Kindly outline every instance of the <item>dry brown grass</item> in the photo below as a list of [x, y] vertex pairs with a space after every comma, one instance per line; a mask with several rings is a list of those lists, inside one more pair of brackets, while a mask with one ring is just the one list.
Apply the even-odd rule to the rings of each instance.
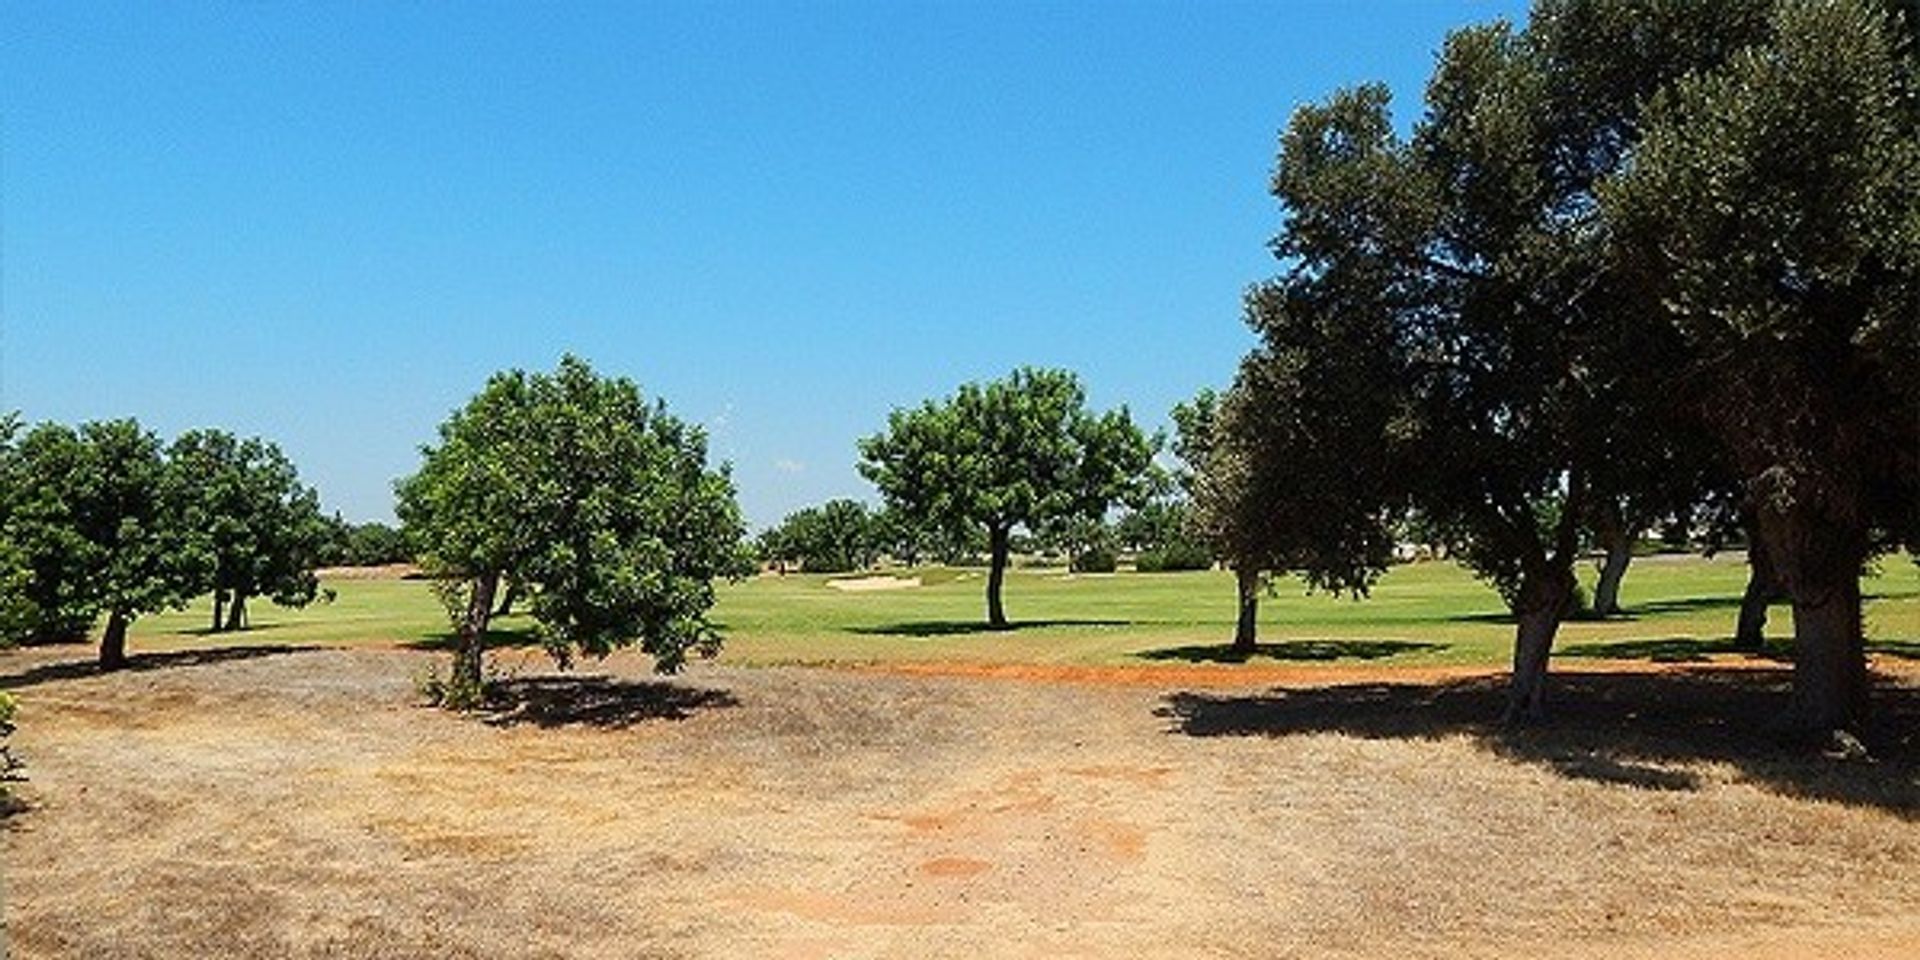
[[1562, 720], [1548, 730], [1508, 736], [1486, 726], [1498, 693], [1480, 678], [1340, 677], [1338, 687], [1218, 690], [789, 669], [703, 669], [667, 684], [616, 658], [607, 679], [524, 679], [491, 724], [413, 707], [408, 675], [429, 661], [418, 652], [257, 650], [214, 658], [149, 659], [148, 668], [105, 678], [52, 661], [75, 651], [13, 653], [0, 658], [0, 683], [23, 696], [19, 750], [31, 762], [30, 811], [12, 821], [5, 840], [9, 924], [17, 957], [465, 957], [1920, 956], [1919, 692], [1910, 679], [1884, 688], [1877, 763], [1842, 763], [1768, 748], [1752, 729], [1778, 701], [1778, 672], [1596, 673], [1561, 680]]

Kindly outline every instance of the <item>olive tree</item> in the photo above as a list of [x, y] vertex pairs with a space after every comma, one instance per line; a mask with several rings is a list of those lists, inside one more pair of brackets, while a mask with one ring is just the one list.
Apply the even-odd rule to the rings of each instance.
[[997, 630], [1009, 627], [1001, 595], [1015, 528], [1034, 534], [1073, 519], [1100, 519], [1116, 504], [1140, 501], [1150, 489], [1154, 444], [1123, 408], [1101, 414], [1090, 413], [1079, 377], [1065, 370], [1022, 368], [997, 381], [963, 384], [953, 397], [891, 412], [885, 431], [860, 440], [860, 472], [877, 486], [889, 507], [925, 530], [939, 531], [957, 540], [971, 528], [986, 533], [990, 563], [987, 590], [988, 624]]
[[424, 447], [421, 469], [398, 484], [398, 514], [426, 569], [442, 581], [457, 636], [450, 692], [468, 704], [481, 693], [484, 643], [503, 576], [527, 586], [540, 640], [563, 667], [579, 654], [598, 656], [637, 643], [663, 673], [678, 670], [690, 654], [713, 656], [722, 639], [709, 618], [715, 579], [742, 576], [752, 569], [730, 473], [709, 465], [705, 433], [647, 402], [630, 379], [601, 377], [582, 359], [566, 356], [553, 373], [502, 372], [440, 427], [439, 443]]
[[1920, 542], [1920, 273], [1920, 116], [1912, 34], [1904, 35], [1890, 5], [1867, 0], [1787, 1], [1773, 9], [1766, 37], [1716, 69], [1689, 76], [1653, 102], [1634, 164], [1609, 185], [1605, 207], [1621, 235], [1622, 263], [1657, 293], [1647, 302], [1666, 315], [1689, 347], [1685, 381], [1704, 421], [1728, 450], [1745, 485], [1760, 547], [1794, 607], [1795, 675], [1789, 725], [1814, 732], [1859, 726], [1869, 701], [1861, 619], [1862, 566], [1892, 544]]
[[[1288, 214], [1274, 250], [1290, 263], [1281, 310], [1287, 331], [1359, 331], [1358, 346], [1339, 334], [1325, 339], [1328, 350], [1356, 356], [1355, 369], [1379, 371], [1378, 389], [1398, 406], [1387, 428], [1354, 449], [1405, 482], [1405, 498], [1463, 562], [1497, 589], [1517, 619], [1509, 720], [1542, 716], [1548, 657], [1560, 622], [1574, 603], [1574, 567], [1596, 505], [1630, 492], [1637, 472], [1612, 469], [1620, 457], [1676, 449], [1647, 435], [1667, 424], [1627, 416], [1647, 382], [1623, 364], [1658, 365], [1681, 346], [1639, 315], [1636, 279], [1613, 270], [1596, 187], [1625, 161], [1638, 137], [1641, 104], [1664, 84], [1696, 70], [1710, 69], [1748, 41], [1763, 9], [1759, 3], [1650, 4], [1627, 0], [1540, 2], [1523, 30], [1501, 22], [1450, 34], [1427, 87], [1426, 112], [1406, 139], [1394, 132], [1384, 86], [1361, 87], [1296, 112], [1285, 136], [1273, 187]], [[1386, 344], [1393, 360], [1375, 365], [1376, 344]]]

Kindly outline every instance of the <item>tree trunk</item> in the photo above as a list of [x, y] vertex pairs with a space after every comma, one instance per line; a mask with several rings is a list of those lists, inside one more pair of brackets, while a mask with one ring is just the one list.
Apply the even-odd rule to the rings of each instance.
[[1868, 714], [1869, 686], [1865, 662], [1860, 575], [1868, 551], [1864, 530], [1850, 529], [1813, 509], [1790, 514], [1763, 511], [1759, 518], [1767, 555], [1792, 601], [1794, 617], [1794, 681], [1789, 707], [1783, 720], [1787, 733], [1823, 739], [1839, 729], [1859, 732]]
[[242, 590], [236, 589], [233, 593], [225, 628], [228, 632], [242, 630], [246, 624], [246, 606], [247, 594]]
[[98, 664], [101, 670], [116, 670], [126, 666], [126, 637], [130, 621], [128, 617], [117, 611], [110, 614], [99, 652]]
[[226, 599], [226, 590], [216, 590], [213, 597], [213, 612], [210, 630], [217, 633], [224, 629], [223, 612]]
[[1857, 576], [1824, 592], [1824, 596], [1804, 600], [1797, 595], [1793, 603], [1795, 656], [1793, 690], [1788, 715], [1788, 726], [1795, 731], [1824, 736], [1836, 730], [1860, 731], [1868, 712], [1869, 684], [1865, 662], [1859, 585]]
[[987, 587], [988, 615], [989, 625], [996, 630], [1006, 629], [1010, 626], [1005, 614], [1002, 599], [1002, 589], [1010, 551], [1010, 529], [996, 526], [990, 528], [990, 568]]
[[1772, 562], [1770, 553], [1755, 527], [1749, 523], [1748, 534], [1748, 561], [1750, 569], [1749, 581], [1742, 599], [1734, 643], [1738, 650], [1759, 651], [1765, 648], [1764, 629], [1768, 619], [1770, 604], [1782, 598], [1779, 576]]
[[1510, 725], [1538, 722], [1546, 719], [1547, 673], [1552, 644], [1572, 599], [1573, 577], [1570, 570], [1562, 569], [1527, 577], [1522, 584], [1514, 610], [1517, 620], [1512, 676], [1510, 682], [1508, 703], [1502, 722]]
[[1235, 569], [1238, 601], [1238, 617], [1231, 652], [1235, 657], [1244, 659], [1252, 656], [1257, 651], [1257, 617], [1260, 588], [1260, 571], [1250, 566]]
[[1619, 594], [1620, 585], [1632, 558], [1633, 534], [1622, 525], [1612, 529], [1605, 538], [1606, 555], [1600, 569], [1593, 599], [1593, 614], [1602, 617], [1620, 615]]
[[501, 597], [498, 607], [492, 616], [499, 617], [511, 616], [514, 605], [520, 594], [520, 582], [516, 579], [508, 579], [506, 583], [506, 587], [501, 593]]
[[485, 648], [484, 644], [498, 588], [499, 573], [481, 574], [476, 580], [465, 616], [460, 625], [451, 678], [455, 685], [467, 691], [479, 691], [482, 681], [482, 668]]

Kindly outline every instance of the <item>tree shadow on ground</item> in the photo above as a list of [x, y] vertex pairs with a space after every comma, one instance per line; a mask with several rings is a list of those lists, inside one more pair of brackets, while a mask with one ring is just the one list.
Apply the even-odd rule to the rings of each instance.
[[284, 625], [275, 621], [256, 625], [250, 624], [242, 627], [230, 629], [215, 629], [211, 627], [203, 627], [178, 631], [182, 635], [198, 637], [208, 637], [237, 636], [280, 629]]
[[[1585, 612], [1567, 617], [1567, 622], [1633, 622], [1646, 617], [1718, 611], [1725, 611], [1731, 623], [1744, 600], [1740, 594], [1665, 599], [1626, 604], [1620, 612], [1602, 617]], [[1447, 618], [1450, 622], [1514, 624], [1515, 619], [1510, 612], [1501, 611], [1451, 615]], [[1863, 603], [1884, 599], [1883, 594], [1863, 593]], [[1788, 606], [1788, 601], [1782, 600], [1769, 605], [1774, 608]]]
[[[530, 627], [490, 628], [483, 639], [483, 649], [489, 651], [501, 649], [522, 649], [537, 648], [543, 646], [536, 630]], [[454, 651], [458, 644], [458, 634], [448, 631], [400, 644], [407, 649], [446, 652]]]
[[544, 676], [500, 681], [489, 686], [484, 721], [492, 725], [507, 727], [529, 724], [544, 728], [571, 726], [622, 728], [650, 720], [684, 720], [698, 710], [735, 707], [739, 701], [728, 691], [693, 687], [662, 681], [627, 681], [604, 676]]
[[1570, 644], [1555, 652], [1554, 656], [1581, 659], [1643, 660], [1661, 663], [1706, 663], [1711, 656], [1735, 655], [1759, 662], [1792, 663], [1790, 646], [1771, 642], [1759, 650], [1740, 648], [1732, 638], [1715, 638], [1673, 637]]
[[1863, 739], [1873, 759], [1839, 760], [1767, 733], [1787, 701], [1790, 673], [1783, 668], [1691, 668], [1658, 674], [1558, 673], [1551, 679], [1554, 717], [1549, 724], [1515, 729], [1496, 723], [1505, 704], [1505, 677], [1491, 676], [1435, 684], [1373, 683], [1236, 695], [1184, 691], [1169, 695], [1155, 714], [1172, 720], [1172, 732], [1198, 737], [1274, 737], [1333, 733], [1362, 738], [1420, 740], [1460, 736], [1509, 761], [1543, 767], [1567, 778], [1656, 790], [1696, 790], [1702, 785], [1701, 763], [1727, 764], [1743, 778], [1777, 793], [1879, 808], [1912, 820], [1920, 815], [1920, 688], [1883, 683], [1875, 690], [1874, 717]]
[[[1753, 661], [1790, 664], [1793, 658], [1790, 640], [1771, 640], [1761, 649], [1755, 650], [1739, 647], [1732, 638], [1707, 639], [1688, 637], [1594, 642], [1569, 645], [1555, 653], [1556, 657], [1591, 659], [1623, 659], [1667, 663], [1705, 663], [1713, 656], [1734, 655]], [[1867, 653], [1907, 660], [1920, 660], [1920, 642], [1904, 640], [1868, 640], [1866, 644]]]
[[1343, 659], [1377, 660], [1411, 653], [1443, 651], [1449, 644], [1391, 640], [1302, 639], [1259, 643], [1251, 653], [1236, 651], [1231, 644], [1192, 645], [1143, 651], [1133, 655], [1137, 658], [1154, 661], [1178, 660], [1193, 663], [1241, 663], [1260, 658], [1284, 661], [1327, 661]]
[[870, 626], [846, 627], [847, 632], [863, 635], [896, 636], [927, 638], [963, 635], [1004, 633], [1036, 629], [1062, 627], [1121, 627], [1134, 625], [1134, 621], [1105, 619], [1050, 619], [1044, 620], [1019, 621], [997, 628], [981, 621], [927, 621], [903, 622]]
[[127, 663], [120, 670], [102, 671], [94, 658], [38, 665], [16, 674], [0, 676], [0, 689], [17, 689], [48, 682], [114, 674], [217, 664], [263, 657], [315, 651], [322, 648], [310, 645], [252, 645], [155, 653], [140, 653], [129, 656]]

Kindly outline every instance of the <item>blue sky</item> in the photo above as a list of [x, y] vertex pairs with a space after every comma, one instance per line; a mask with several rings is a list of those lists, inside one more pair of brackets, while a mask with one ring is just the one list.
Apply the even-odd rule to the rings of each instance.
[[10, 3], [0, 49], [0, 406], [39, 421], [134, 416], [164, 434], [214, 425], [279, 441], [331, 508], [353, 519], [391, 519], [391, 481], [411, 471], [438, 423], [501, 367], [546, 368], [572, 350], [708, 427], [716, 456], [732, 461], [745, 512], [757, 526], [829, 496], [872, 496], [854, 469], [856, 439], [881, 427], [888, 411], [1028, 363], [1078, 370], [1098, 408], [1126, 404], [1149, 427], [1200, 386], [1223, 384], [1252, 339], [1238, 321], [1241, 289], [1276, 268], [1264, 245], [1280, 220], [1266, 187], [1279, 131], [1292, 109], [1350, 83], [1385, 80], [1407, 120], [1447, 28], [1524, 12], [1519, 0], [1189, 3], [480, 3]]

